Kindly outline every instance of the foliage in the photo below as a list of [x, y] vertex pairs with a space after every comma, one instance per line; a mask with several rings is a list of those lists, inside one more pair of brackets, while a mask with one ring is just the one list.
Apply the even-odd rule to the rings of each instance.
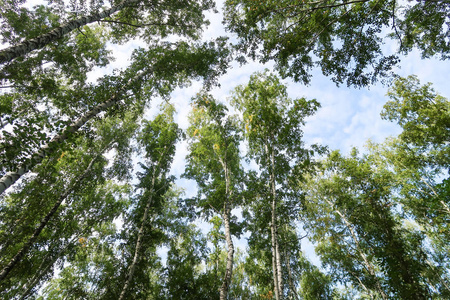
[[[312, 67], [319, 67], [324, 75], [331, 76], [336, 85], [344, 83], [359, 87], [372, 84], [377, 80], [391, 75], [391, 70], [399, 61], [399, 53], [406, 54], [415, 47], [420, 49], [423, 57], [438, 55], [443, 59], [447, 59], [450, 49], [448, 21], [450, 7], [446, 1], [423, 1], [399, 3], [394, 0], [381, 0], [332, 1], [324, 0], [288, 1], [227, 0], [225, 4], [225, 23], [229, 31], [238, 34], [237, 48], [252, 58], [264, 62], [275, 59], [277, 69], [285, 76], [291, 76], [295, 81], [310, 82]], [[397, 53], [389, 53], [382, 44], [391, 39], [397, 42], [398, 48]]]
[[[360, 154], [356, 148], [347, 156], [318, 145], [305, 145], [303, 138], [304, 123], [320, 108], [318, 100], [290, 99], [285, 84], [269, 71], [253, 74], [248, 82], [231, 92], [230, 103], [220, 103], [208, 92], [228, 69], [233, 54], [226, 37], [200, 42], [206, 11], [215, 8], [212, 0], [178, 0], [70, 1], [54, 0], [32, 7], [23, 0], [3, 0], [0, 14], [2, 48], [0, 52], [0, 217], [0, 299], [366, 299], [450, 299], [449, 273], [450, 263], [450, 190], [449, 171], [450, 109], [448, 100], [434, 91], [430, 84], [421, 85], [416, 77], [394, 78], [382, 116], [403, 128], [399, 136], [378, 144], [369, 141], [366, 151]], [[239, 36], [236, 46], [242, 63], [248, 57], [265, 62], [274, 59], [280, 74], [308, 83], [313, 66], [318, 66], [338, 84], [365, 86], [389, 75], [401, 55], [418, 48], [424, 58], [436, 55], [448, 59], [449, 4], [445, 1], [423, 1], [398, 3], [394, 0], [310, 1], [281, 1], [227, 0], [225, 4], [225, 25]], [[193, 80], [202, 80], [204, 87], [192, 100], [187, 131], [181, 131], [170, 96], [175, 89], [189, 87]], [[196, 181], [198, 194], [188, 200], [176, 184], [170, 168], [180, 144], [186, 136], [187, 151], [184, 178]], [[126, 68], [112, 70], [111, 45], [129, 44], [139, 38], [141, 47], [132, 50]], [[322, 266], [311, 263], [303, 249], [306, 239], [312, 243]], [[398, 42], [397, 53], [387, 53], [382, 45], [388, 37]], [[149, 118], [148, 111], [155, 97], [162, 101], [159, 114]], [[237, 239], [248, 241], [245, 250], [235, 246]]]

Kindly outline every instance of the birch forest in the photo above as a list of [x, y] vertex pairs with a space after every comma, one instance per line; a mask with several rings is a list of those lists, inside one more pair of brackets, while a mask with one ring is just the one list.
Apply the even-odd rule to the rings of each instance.
[[[420, 81], [418, 74], [398, 75], [398, 68], [409, 53], [418, 53], [421, 65], [434, 58], [447, 65], [450, 57], [450, 1], [444, 0], [143, 0], [0, 0], [0, 299], [195, 299], [349, 300], [354, 299], [407, 300], [450, 299], [450, 101], [429, 82]], [[379, 84], [387, 91], [379, 119], [396, 124], [399, 134], [343, 152], [324, 142], [307, 141], [308, 124], [321, 110], [321, 100], [290, 93], [287, 80], [313, 89], [315, 73], [342, 88], [367, 91]], [[234, 85], [225, 98], [217, 98], [212, 91], [220, 89], [228, 72], [256, 63], [266, 66]], [[194, 89], [193, 97], [172, 99], [175, 91]], [[221, 29], [204, 36], [214, 18], [220, 18]], [[181, 112], [187, 116], [186, 125], [178, 122]], [[181, 100], [189, 110], [176, 111]], [[183, 170], [175, 176], [174, 167]], [[117, 49], [125, 49], [119, 58]]]

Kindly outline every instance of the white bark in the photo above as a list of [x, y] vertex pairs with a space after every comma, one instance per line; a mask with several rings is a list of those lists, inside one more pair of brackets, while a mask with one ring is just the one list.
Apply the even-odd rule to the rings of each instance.
[[70, 134], [74, 133], [80, 129], [85, 124], [101, 112], [116, 104], [121, 98], [120, 96], [133, 84], [144, 76], [149, 72], [144, 72], [137, 75], [124, 86], [117, 91], [118, 92], [106, 101], [96, 106], [80, 118], [71, 124], [60, 134], [52, 138], [51, 141], [43, 146], [36, 152], [32, 155], [32, 159], [29, 164], [21, 166], [17, 171], [6, 173], [0, 180], [0, 195], [20, 178], [24, 174], [30, 171], [35, 166], [41, 163], [45, 158], [51, 154], [58, 148], [57, 145], [63, 143], [68, 138]]
[[[336, 209], [334, 209], [336, 213], [340, 216], [346, 225], [350, 232], [353, 240], [356, 246], [356, 248], [359, 254], [363, 260], [367, 270], [369, 271], [369, 274], [373, 276], [376, 282], [377, 289], [378, 291], [381, 295], [384, 300], [387, 300], [388, 298], [383, 289], [375, 273], [375, 271], [372, 265], [365, 254], [362, 250], [360, 246], [359, 241], [352, 225], [347, 219], [343, 213]], [[334, 205], [331, 201], [327, 200], [325, 201], [332, 207], [334, 207]], [[366, 288], [362, 283], [359, 278], [357, 278], [361, 285], [366, 289]]]
[[292, 295], [293, 299], [298, 299], [298, 294], [297, 294], [293, 279], [293, 277], [290, 265], [290, 250], [288, 246], [286, 246], [285, 253], [285, 260], [288, 273], [288, 278], [290, 290], [291, 290], [290, 293]]
[[224, 219], [225, 235], [226, 240], [228, 249], [227, 254], [227, 258], [226, 269], [222, 285], [220, 289], [220, 300], [226, 300], [232, 276], [233, 264], [234, 250], [234, 246], [231, 235], [230, 224], [231, 209], [230, 206], [231, 195], [230, 182], [229, 171], [227, 167], [227, 164], [221, 161], [225, 173], [226, 187], [226, 191], [223, 216]]
[[271, 234], [272, 264], [274, 284], [274, 292], [276, 300], [282, 300], [282, 281], [281, 262], [280, 251], [278, 241], [277, 216], [276, 211], [276, 193], [275, 170], [275, 166], [274, 155], [273, 151], [269, 151], [267, 143], [265, 144], [266, 155], [270, 155], [271, 162], [270, 163], [271, 172], [270, 173], [270, 183], [272, 199], [271, 208]]
[[124, 0], [119, 4], [103, 11], [99, 13], [95, 13], [75, 20], [70, 21], [54, 29], [47, 33], [23, 42], [18, 45], [7, 48], [0, 51], [0, 65], [11, 61], [15, 58], [25, 55], [30, 52], [44, 47], [50, 43], [59, 39], [68, 33], [87, 24], [98, 21], [110, 16], [116, 12], [121, 10], [126, 7], [139, 2], [141, 0]]
[[142, 244], [142, 239], [144, 235], [144, 228], [148, 217], [148, 213], [153, 202], [153, 193], [156, 176], [156, 168], [154, 168], [150, 190], [149, 197], [144, 212], [144, 214], [141, 220], [141, 225], [138, 232], [138, 236], [135, 248], [133, 259], [128, 272], [126, 281], [122, 289], [119, 300], [125, 299], [124, 298], [132, 280], [137, 263], [139, 259], [139, 254]]

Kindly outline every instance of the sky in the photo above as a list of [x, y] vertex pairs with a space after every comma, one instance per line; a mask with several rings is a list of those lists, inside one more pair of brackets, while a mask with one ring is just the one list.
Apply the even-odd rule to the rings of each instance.
[[[389, 136], [400, 134], [400, 129], [397, 125], [381, 119], [380, 112], [388, 99], [386, 95], [388, 88], [379, 83], [368, 88], [349, 88], [344, 85], [338, 87], [328, 78], [322, 75], [319, 70], [313, 70], [311, 83], [307, 86], [294, 82], [288, 79], [282, 81], [287, 85], [290, 98], [298, 98], [315, 99], [321, 103], [321, 107], [316, 114], [308, 119], [304, 131], [304, 139], [306, 144], [318, 143], [327, 146], [332, 150], [337, 149], [344, 153], [348, 153], [353, 147], [363, 148], [365, 143], [370, 139], [375, 142], [381, 142]], [[448, 76], [450, 68], [450, 61], [441, 61], [437, 59], [421, 60], [420, 55], [416, 50], [402, 58], [400, 65], [394, 70], [399, 76], [417, 75], [422, 84], [431, 81], [436, 91], [444, 97], [450, 96], [450, 86]], [[273, 62], [263, 65], [257, 62], [250, 62], [242, 67], [237, 63], [233, 63], [231, 68], [219, 80], [220, 86], [213, 89], [210, 93], [218, 100], [226, 103], [231, 91], [238, 85], [247, 83], [253, 72], [273, 69]], [[194, 82], [191, 87], [175, 90], [171, 97], [177, 111], [176, 120], [182, 129], [186, 129], [188, 125], [187, 117], [190, 110], [190, 100], [202, 87], [202, 83]], [[93, 80], [109, 72], [114, 68], [124, 68], [129, 62], [130, 54], [134, 48], [144, 45], [139, 41], [133, 41], [121, 46], [109, 45], [116, 59], [109, 68], [97, 70], [91, 73], [89, 78]], [[185, 189], [186, 198], [196, 194], [195, 182], [180, 178], [184, 171], [187, 142], [179, 142], [172, 167], [171, 173], [177, 177], [177, 185]], [[221, 14], [208, 13], [211, 24], [204, 32], [203, 40], [211, 40], [222, 35], [229, 35], [224, 29]], [[311, 260], [319, 266], [319, 261], [314, 254], [311, 244], [305, 242], [302, 246]], [[146, 115], [149, 119], [158, 112], [157, 107], [160, 99], [153, 99], [151, 108]], [[245, 239], [238, 240], [234, 240], [240, 248], [245, 248]], [[395, 45], [388, 43], [384, 46], [395, 51]], [[221, 12], [222, 2], [217, 1], [217, 9]], [[201, 227], [208, 231], [208, 226], [203, 223]], [[239, 215], [239, 211], [234, 209], [233, 213]]]
[[[338, 87], [317, 69], [312, 72], [312, 80], [308, 86], [294, 82], [288, 79], [282, 81], [287, 85], [289, 97], [298, 98], [315, 99], [320, 102], [321, 107], [314, 116], [308, 118], [304, 131], [304, 140], [307, 145], [317, 143], [328, 146], [332, 150], [337, 149], [346, 154], [355, 146], [362, 150], [367, 141], [382, 142], [385, 138], [400, 134], [400, 128], [395, 124], [381, 119], [380, 114], [384, 105], [388, 99], [386, 95], [388, 88], [380, 83], [366, 88], [357, 89], [347, 87], [343, 85]], [[418, 52], [414, 51], [407, 56], [402, 58], [400, 65], [394, 70], [399, 76], [417, 75], [421, 83], [432, 82], [436, 91], [445, 97], [450, 96], [450, 87], [447, 74], [450, 69], [450, 61], [441, 61], [437, 59], [422, 60]], [[250, 77], [254, 72], [273, 69], [273, 61], [265, 65], [256, 62], [250, 62], [242, 67], [237, 63], [233, 63], [231, 68], [219, 80], [220, 86], [213, 89], [211, 93], [217, 100], [226, 103], [231, 91], [238, 85], [248, 83]], [[194, 82], [191, 87], [175, 90], [172, 94], [171, 99], [178, 113], [175, 119], [183, 130], [189, 126], [187, 117], [190, 110], [190, 100], [202, 87], [202, 83]], [[185, 189], [185, 197], [193, 197], [196, 193], [195, 182], [180, 178], [184, 171], [187, 143], [179, 142], [172, 167], [171, 173], [178, 178], [175, 184]], [[231, 35], [224, 31], [221, 14], [208, 13], [211, 24], [204, 32], [203, 40], [211, 40], [222, 35]], [[125, 67], [132, 49], [142, 44], [138, 41], [134, 41], [121, 46], [115, 46], [111, 48], [117, 58], [114, 67]], [[302, 247], [309, 259], [315, 264], [320, 266], [320, 261], [314, 253], [313, 247], [307, 240], [303, 240]], [[155, 99], [146, 116], [150, 118], [158, 113], [158, 108], [159, 99]], [[243, 250], [246, 246], [245, 238], [239, 240], [234, 238], [235, 243]], [[205, 231], [210, 230], [208, 224], [199, 222], [199, 226]], [[100, 70], [92, 74], [93, 79], [108, 70]], [[395, 52], [395, 45], [387, 43], [384, 47], [391, 47]], [[233, 210], [233, 214], [240, 215], [240, 210]], [[222, 4], [218, 2], [217, 7], [220, 13]], [[165, 256], [164, 250], [160, 250], [160, 254]]]

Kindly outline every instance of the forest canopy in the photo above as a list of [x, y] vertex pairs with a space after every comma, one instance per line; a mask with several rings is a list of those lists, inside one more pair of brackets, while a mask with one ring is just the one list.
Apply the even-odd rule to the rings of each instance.
[[[436, 57], [446, 63], [450, 47], [449, 1], [321, 0], [283, 1], [227, 0], [221, 5], [209, 0], [41, 1], [1, 0], [0, 102], [0, 299], [222, 299], [450, 299], [450, 101], [416, 76], [396, 76], [396, 67], [408, 52], [418, 51], [423, 59]], [[345, 153], [323, 142], [307, 141], [308, 124], [321, 110], [321, 100], [289, 93], [285, 78], [308, 85], [317, 70], [334, 82], [367, 90], [381, 80], [387, 91], [380, 117], [397, 125], [400, 133]], [[253, 63], [271, 63], [275, 67], [256, 72], [237, 83], [221, 99], [214, 94], [232, 67]], [[226, 36], [201, 37], [215, 12], [222, 14]], [[188, 108], [185, 112], [176, 110], [179, 99], [171, 99], [175, 91], [200, 87], [193, 97], [181, 100]], [[117, 48], [128, 47], [125, 67], [115, 67]], [[183, 179], [191, 185], [189, 193], [176, 184]], [[181, 176], [174, 176], [174, 164], [183, 169]], [[182, 164], [177, 156], [184, 144]], [[303, 249], [308, 242], [315, 252]], [[178, 116], [186, 113], [186, 125]]]

